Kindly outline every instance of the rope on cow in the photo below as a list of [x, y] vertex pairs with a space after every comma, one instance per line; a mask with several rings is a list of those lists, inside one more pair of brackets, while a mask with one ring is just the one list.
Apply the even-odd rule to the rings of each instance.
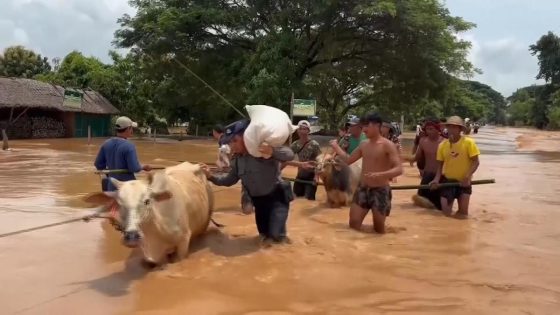
[[89, 215], [81, 217], [65, 220], [63, 221], [50, 224], [43, 225], [35, 227], [24, 229], [11, 232], [0, 234], [0, 238], [17, 235], [20, 234], [30, 232], [47, 228], [57, 226], [63, 225], [76, 222], [90, 220], [92, 217], [92, 215]]

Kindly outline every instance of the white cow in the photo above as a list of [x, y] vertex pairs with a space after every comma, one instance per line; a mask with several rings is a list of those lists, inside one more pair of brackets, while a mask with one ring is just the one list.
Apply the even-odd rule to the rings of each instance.
[[[124, 229], [124, 236], [123, 241], [126, 246], [133, 247], [140, 245], [147, 263], [158, 265], [164, 263], [168, 254], [176, 253], [178, 259], [184, 259], [187, 255], [191, 238], [202, 234], [206, 231], [210, 221], [214, 205], [213, 194], [211, 187], [199, 165], [186, 162], [181, 164], [167, 168], [150, 176], [149, 181], [136, 180], [123, 182], [111, 178], [112, 183], [118, 188], [118, 193], [115, 197], [121, 208], [122, 225]], [[113, 198], [100, 192], [97, 203], [106, 203]], [[93, 198], [88, 198], [91, 203]]]

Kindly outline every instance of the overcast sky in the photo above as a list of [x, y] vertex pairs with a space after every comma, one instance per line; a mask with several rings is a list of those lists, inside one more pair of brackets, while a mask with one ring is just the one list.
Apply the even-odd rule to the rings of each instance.
[[[538, 72], [537, 60], [528, 52], [528, 46], [536, 42], [539, 37], [550, 30], [560, 35], [560, 24], [557, 19], [560, 15], [560, 0], [446, 0], [447, 5], [453, 14], [477, 24], [477, 28], [461, 36], [473, 42], [473, 47], [469, 59], [485, 73], [473, 78], [491, 86], [507, 96], [520, 87], [536, 83], [535, 77]], [[12, 45], [21, 44], [49, 57], [63, 57], [72, 50], [76, 49], [88, 55], [93, 55], [106, 62], [110, 59], [107, 53], [111, 46], [114, 32], [118, 27], [116, 20], [125, 13], [134, 13], [125, 0], [0, 0], [0, 50]]]

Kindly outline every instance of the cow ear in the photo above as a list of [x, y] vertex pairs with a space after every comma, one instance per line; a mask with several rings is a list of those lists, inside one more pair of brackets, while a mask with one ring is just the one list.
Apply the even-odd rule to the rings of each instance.
[[168, 200], [172, 198], [172, 193], [168, 191], [164, 191], [162, 192], [156, 193], [152, 193], [151, 196], [153, 199], [159, 202], [160, 201]]
[[110, 179], [111, 183], [117, 188], [118, 191], [122, 186], [123, 184], [124, 183], [116, 179], [111, 177]]
[[97, 192], [99, 193], [95, 193], [87, 195], [81, 199], [87, 203], [89, 203], [99, 205], [105, 205], [113, 201], [114, 199], [115, 198], [109, 196], [102, 192]]

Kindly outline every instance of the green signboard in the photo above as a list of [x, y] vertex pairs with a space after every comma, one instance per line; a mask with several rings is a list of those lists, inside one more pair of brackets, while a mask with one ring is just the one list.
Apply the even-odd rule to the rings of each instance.
[[298, 99], [294, 99], [293, 110], [293, 116], [314, 116], [316, 113], [316, 101], [314, 100]]
[[68, 89], [64, 90], [64, 95], [63, 106], [72, 108], [81, 109], [83, 93], [82, 92]]

